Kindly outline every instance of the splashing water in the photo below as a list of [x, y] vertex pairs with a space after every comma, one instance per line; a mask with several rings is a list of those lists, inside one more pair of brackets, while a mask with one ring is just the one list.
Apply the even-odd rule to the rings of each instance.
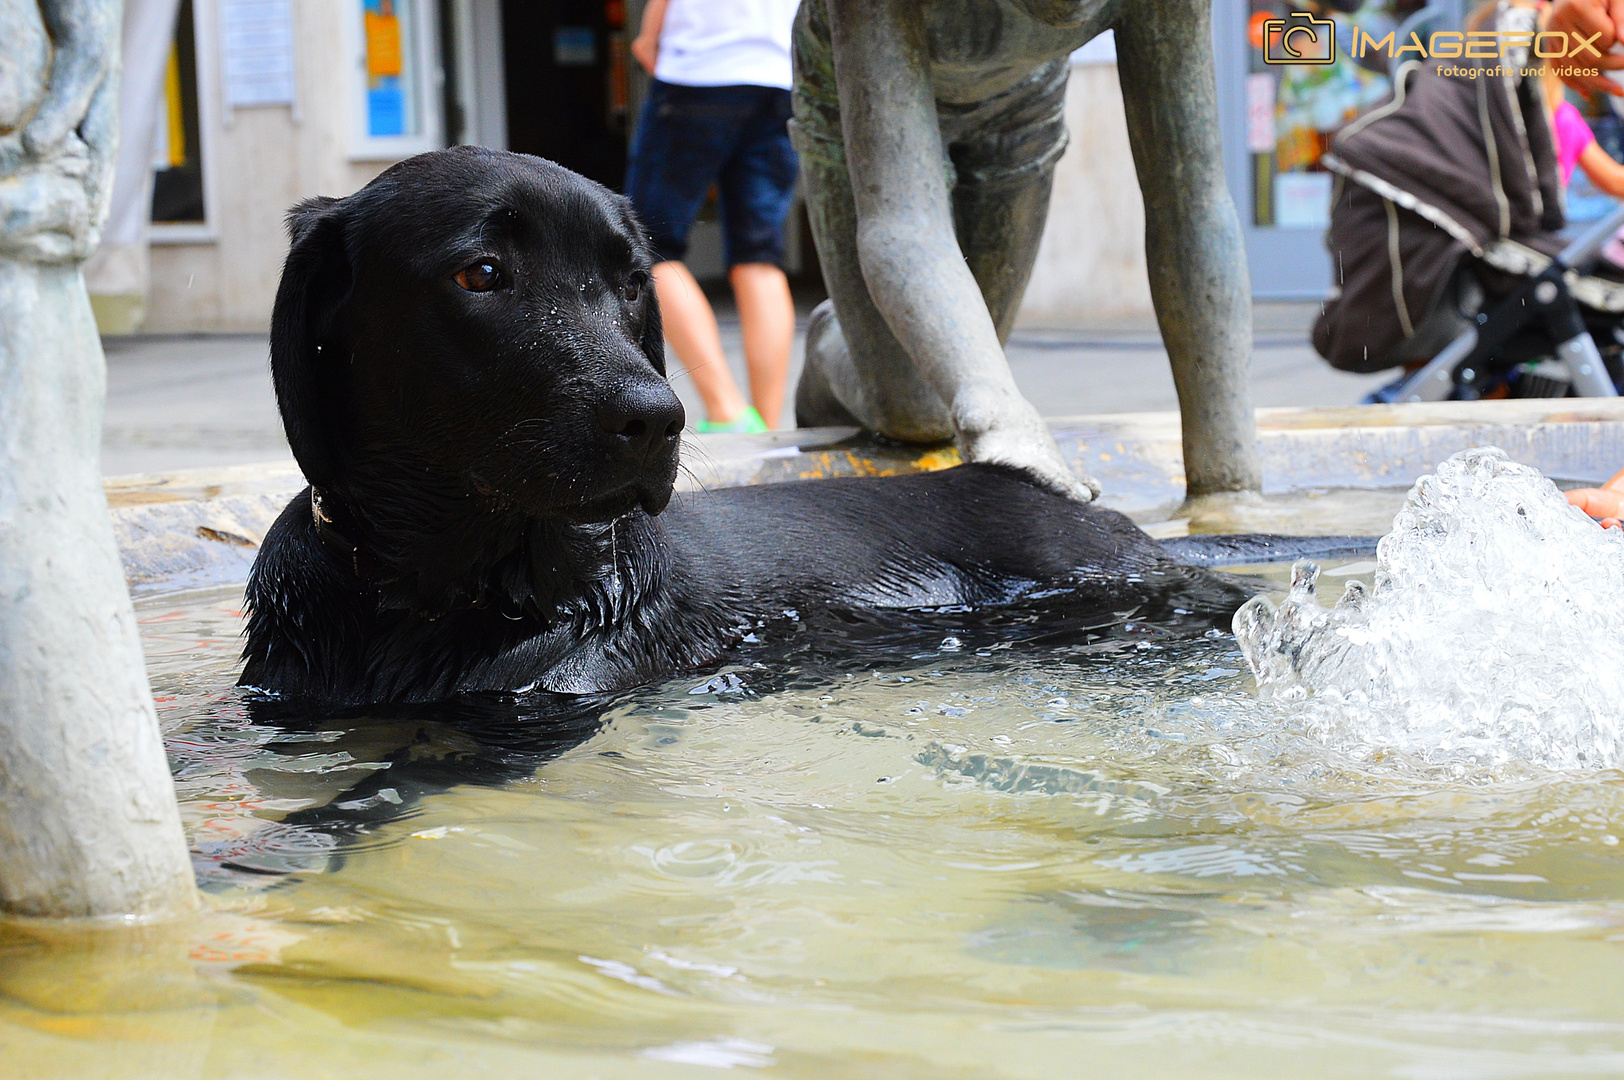
[[1496, 447], [1461, 451], [1416, 483], [1378, 550], [1378, 567], [1371, 590], [1354, 581], [1333, 609], [1322, 608], [1314, 596], [1319, 567], [1305, 562], [1294, 567], [1291, 593], [1277, 608], [1260, 596], [1236, 614], [1234, 632], [1264, 698], [1286, 703], [1319, 739], [1355, 752], [1397, 751], [1433, 764], [1468, 761], [1490, 766], [1516, 761], [1553, 769], [1595, 769], [1624, 765], [1624, 540], [1617, 531], [1599, 529], [1536, 470], [1513, 462]]

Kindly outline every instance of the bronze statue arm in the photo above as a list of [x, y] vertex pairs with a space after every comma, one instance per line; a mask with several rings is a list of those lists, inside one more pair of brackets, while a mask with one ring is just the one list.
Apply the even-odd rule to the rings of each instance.
[[907, 354], [947, 406], [965, 459], [1021, 467], [1051, 489], [1086, 501], [1094, 494], [1070, 470], [1037, 412], [1017, 390], [984, 299], [956, 241], [923, 21], [917, 0], [830, 0], [828, 11], [843, 134], [856, 209], [858, 261], [871, 298]]
[[115, 66], [119, 35], [119, 5], [99, 0], [57, 0], [42, 5], [42, 12], [54, 46], [49, 79], [49, 92], [21, 134], [25, 150], [33, 157], [45, 157], [79, 126], [91, 109], [92, 101]]

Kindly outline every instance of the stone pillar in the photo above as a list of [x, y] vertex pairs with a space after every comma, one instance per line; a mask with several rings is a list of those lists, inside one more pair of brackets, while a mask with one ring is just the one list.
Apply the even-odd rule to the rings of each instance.
[[106, 210], [116, 132], [119, 0], [0, 0], [0, 912], [43, 917], [166, 916], [191, 910], [197, 901], [189, 858], [100, 479], [99, 446], [105, 391], [104, 361], [80, 267], [95, 245]]

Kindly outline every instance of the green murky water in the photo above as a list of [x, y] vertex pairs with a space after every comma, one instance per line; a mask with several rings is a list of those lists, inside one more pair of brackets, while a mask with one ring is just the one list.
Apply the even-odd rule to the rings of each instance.
[[141, 602], [149, 662], [210, 909], [196, 924], [114, 936], [0, 928], [0, 1076], [33, 1077], [648, 1077], [713, 1075], [717, 1068], [806, 1077], [1527, 1077], [1624, 1075], [1624, 776], [1429, 768], [1401, 756], [1349, 759], [1299, 733], [1255, 701], [1234, 640], [1218, 633], [1176, 639], [1133, 625], [1102, 637], [1025, 641], [952, 634], [841, 675], [736, 665], [604, 705], [604, 726], [578, 743], [502, 739], [497, 728], [419, 715], [292, 725], [252, 714], [234, 690], [238, 593], [220, 590]]

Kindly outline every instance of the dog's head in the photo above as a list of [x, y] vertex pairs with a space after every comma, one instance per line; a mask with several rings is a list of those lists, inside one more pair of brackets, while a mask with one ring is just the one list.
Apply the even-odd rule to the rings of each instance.
[[652, 252], [624, 199], [570, 171], [536, 157], [456, 146], [400, 162], [349, 198], [307, 200], [289, 214], [291, 246], [274, 306], [271, 341], [273, 380], [289, 442], [308, 481], [342, 490], [355, 470], [476, 491], [531, 516], [606, 521], [638, 507], [656, 514], [671, 496], [684, 413], [665, 379], [663, 342], [650, 272]]

